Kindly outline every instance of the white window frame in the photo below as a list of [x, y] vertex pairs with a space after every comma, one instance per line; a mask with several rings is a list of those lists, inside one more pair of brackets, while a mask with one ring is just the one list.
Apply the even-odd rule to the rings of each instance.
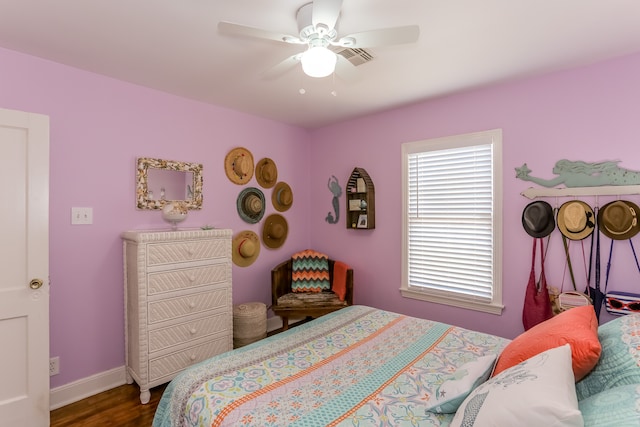
[[[419, 141], [403, 143], [401, 148], [402, 154], [402, 181], [403, 203], [402, 234], [402, 280], [400, 290], [404, 297], [459, 307], [494, 314], [500, 315], [504, 307], [502, 303], [502, 173], [502, 129], [497, 129], [485, 131]], [[409, 184], [409, 168], [408, 159], [411, 154], [488, 144], [492, 144], [492, 166], [493, 170], [492, 203], [492, 237], [493, 241], [492, 250], [492, 290], [490, 300], [476, 298], [454, 290], [448, 290], [434, 289], [422, 286], [412, 286], [409, 282]]]

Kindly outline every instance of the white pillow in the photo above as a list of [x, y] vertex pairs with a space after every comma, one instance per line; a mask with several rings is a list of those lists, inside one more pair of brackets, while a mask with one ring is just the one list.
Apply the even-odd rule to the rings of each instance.
[[506, 370], [477, 387], [460, 406], [451, 423], [451, 427], [466, 426], [491, 426], [546, 427], [575, 426], [580, 427], [584, 425], [582, 416], [579, 410], [576, 396], [570, 344], [548, 350]]
[[488, 379], [493, 369], [497, 356], [494, 354], [477, 358], [461, 366], [453, 373], [444, 378], [443, 383], [435, 389], [435, 400], [433, 405], [427, 409], [427, 411], [439, 413], [455, 413], [460, 405], [469, 394], [473, 390]]

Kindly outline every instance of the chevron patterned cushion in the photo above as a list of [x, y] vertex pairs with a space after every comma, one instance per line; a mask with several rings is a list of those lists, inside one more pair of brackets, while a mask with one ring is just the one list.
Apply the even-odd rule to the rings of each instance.
[[308, 249], [297, 253], [292, 256], [292, 282], [291, 286], [293, 292], [320, 292], [331, 289], [328, 260], [328, 256], [322, 253]]

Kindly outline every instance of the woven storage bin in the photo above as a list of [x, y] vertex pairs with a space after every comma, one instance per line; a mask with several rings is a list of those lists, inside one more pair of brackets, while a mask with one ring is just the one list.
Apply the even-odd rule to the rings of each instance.
[[258, 302], [251, 302], [233, 306], [233, 340], [234, 348], [238, 348], [250, 344], [267, 336], [267, 331], [266, 304]]

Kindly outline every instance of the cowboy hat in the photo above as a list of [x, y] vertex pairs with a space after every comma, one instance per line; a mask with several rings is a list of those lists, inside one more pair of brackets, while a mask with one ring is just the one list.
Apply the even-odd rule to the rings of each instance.
[[593, 210], [587, 203], [577, 200], [573, 200], [565, 203], [559, 208], [557, 219], [557, 226], [561, 233], [566, 237], [572, 240], [581, 240], [589, 236], [593, 232], [595, 225], [595, 218]]
[[640, 225], [638, 222], [638, 215], [640, 215], [640, 209], [634, 202], [618, 200], [608, 203], [601, 208], [598, 214], [598, 225], [603, 234], [614, 240], [624, 240], [629, 239], [636, 235], [640, 230]]
[[288, 184], [284, 182], [280, 182], [276, 184], [276, 185], [272, 193], [272, 202], [274, 207], [277, 211], [282, 212], [287, 211], [291, 207], [293, 200], [292, 190]]
[[224, 165], [225, 163], [225, 172], [228, 178], [235, 184], [243, 185], [249, 182], [253, 175], [254, 164], [253, 157], [250, 151], [242, 147], [238, 147], [233, 149], [226, 155]]
[[263, 243], [266, 247], [274, 249], [282, 246], [287, 237], [288, 231], [288, 226], [287, 222], [283, 216], [279, 214], [270, 214], [265, 220], [263, 226], [262, 239]]
[[257, 258], [260, 252], [260, 244], [258, 235], [252, 231], [246, 230], [238, 233], [232, 240], [232, 257], [233, 263], [241, 267], [245, 267], [251, 265]]
[[268, 158], [262, 158], [257, 164], [255, 170], [256, 179], [260, 185], [264, 188], [270, 188], [274, 186], [277, 181], [277, 177], [278, 173], [276, 165], [272, 159]]
[[522, 216], [522, 223], [525, 230], [529, 235], [536, 238], [548, 236], [555, 227], [555, 222], [552, 207], [546, 201], [535, 201], [530, 203], [524, 208]]
[[248, 187], [240, 192], [237, 199], [237, 210], [240, 217], [247, 223], [254, 224], [261, 220], [265, 212], [265, 197], [261, 190], [254, 187]]

